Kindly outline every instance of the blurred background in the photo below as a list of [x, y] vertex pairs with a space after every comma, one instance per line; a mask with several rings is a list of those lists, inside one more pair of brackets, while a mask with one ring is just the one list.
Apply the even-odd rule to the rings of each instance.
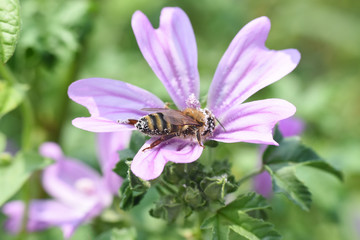
[[[105, 0], [21, 0], [22, 30], [15, 54], [8, 63], [15, 76], [22, 82], [30, 85], [29, 93], [35, 111], [34, 140], [35, 146], [49, 140], [59, 142], [67, 155], [84, 160], [91, 165], [98, 168], [95, 152], [95, 135], [71, 126], [71, 119], [80, 116], [88, 116], [87, 110], [68, 99], [66, 91], [70, 83], [78, 79], [92, 77], [111, 78], [128, 82], [150, 91], [165, 101], [171, 101], [166, 91], [141, 55], [131, 28], [131, 16], [137, 10], [143, 11], [149, 18], [154, 26], [158, 27], [160, 10], [166, 6], [179, 6], [188, 14], [195, 32], [198, 49], [198, 63], [201, 81], [201, 96], [206, 96], [213, 75], [219, 61], [233, 37], [246, 23], [260, 16], [269, 16], [272, 26], [266, 45], [269, 49], [297, 48], [302, 56], [299, 66], [288, 76], [255, 94], [251, 99], [260, 99], [272, 97], [285, 99], [297, 106], [296, 116], [305, 122], [306, 128], [302, 136], [305, 144], [312, 147], [324, 158], [343, 172], [346, 180], [342, 183], [328, 174], [304, 167], [297, 172], [299, 178], [308, 185], [313, 195], [313, 203], [310, 212], [305, 212], [281, 196], [275, 196], [272, 200], [273, 208], [268, 217], [285, 239], [297, 240], [310, 239], [347, 240], [360, 239], [360, 106], [360, 42], [360, 0], [308, 0], [299, 1], [279, 0], [187, 0], [127, 1]], [[232, 162], [235, 176], [240, 177], [258, 167], [258, 146], [244, 143], [220, 144], [216, 155], [220, 157], [228, 156]], [[21, 121], [19, 110], [15, 110], [1, 118], [0, 131], [7, 135], [10, 147], [15, 149], [20, 145]], [[62, 239], [58, 229], [31, 235], [32, 239]], [[93, 238], [94, 233], [91, 226], [83, 226], [71, 239]], [[153, 219], [145, 216], [142, 220], [144, 225], [153, 226]], [[132, 214], [147, 215], [147, 211], [133, 209]], [[167, 227], [159, 220], [154, 230]], [[10, 239], [1, 228], [0, 235]], [[0, 223], [4, 222], [4, 215], [0, 216]]]

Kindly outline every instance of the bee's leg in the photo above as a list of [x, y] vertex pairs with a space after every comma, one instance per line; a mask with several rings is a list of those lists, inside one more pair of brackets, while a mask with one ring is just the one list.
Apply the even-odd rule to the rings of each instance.
[[197, 131], [196, 133], [196, 137], [199, 145], [204, 148], [205, 148], [203, 144], [201, 142], [201, 138], [200, 131]]
[[143, 152], [148, 149], [151, 149], [163, 142], [168, 140], [176, 136], [176, 134], [172, 134], [170, 135], [166, 135], [161, 137], [152, 143], [151, 142], [150, 146], [142, 150]]
[[166, 102], [165, 103], [164, 108], [169, 109], [169, 107], [171, 104], [172, 103]]
[[122, 121], [118, 120], [117, 122], [121, 124], [127, 124], [134, 125], [139, 121], [135, 119], [129, 119], [125, 121]]

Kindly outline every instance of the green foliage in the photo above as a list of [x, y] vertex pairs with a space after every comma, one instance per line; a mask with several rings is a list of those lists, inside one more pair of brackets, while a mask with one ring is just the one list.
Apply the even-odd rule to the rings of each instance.
[[114, 172], [125, 179], [119, 191], [120, 199], [120, 209], [128, 210], [139, 204], [142, 199], [145, 195], [147, 191], [150, 187], [150, 183], [141, 179], [137, 177], [131, 172], [130, 168], [131, 162], [136, 153], [141, 147], [145, 143], [145, 138], [143, 134], [136, 132], [134, 132], [131, 137], [129, 147], [128, 149], [125, 149], [119, 152], [120, 160], [115, 167]]
[[230, 164], [226, 161], [215, 161], [209, 169], [207, 169], [201, 164], [197, 162], [186, 164], [180, 164], [170, 163], [165, 168], [165, 173], [157, 181], [156, 189], [157, 189], [160, 195], [160, 199], [156, 204], [156, 205], [150, 212], [151, 215], [158, 218], [162, 218], [171, 223], [181, 216], [190, 216], [193, 212], [204, 211], [207, 209], [217, 208], [219, 206], [224, 206], [225, 202], [225, 196], [230, 193], [235, 191], [237, 187], [234, 177], [230, 174]]
[[103, 233], [94, 240], [132, 240], [136, 239], [136, 232], [135, 228], [127, 228], [117, 229], [115, 228], [111, 230]]
[[[155, 94], [165, 101], [169, 100], [167, 93], [141, 55], [131, 30], [130, 19], [135, 10], [143, 11], [154, 25], [158, 25], [159, 14], [162, 7], [171, 5], [183, 8], [190, 18], [196, 35], [201, 81], [200, 96], [205, 107], [207, 90], [218, 62], [231, 39], [245, 23], [261, 15], [269, 16], [272, 26], [266, 46], [272, 49], [296, 48], [301, 52], [302, 60], [296, 70], [284, 79], [266, 88], [248, 100], [275, 97], [290, 100], [297, 108], [297, 115], [305, 120], [307, 128], [303, 141], [322, 155], [326, 161], [295, 138], [282, 140], [276, 137], [280, 147], [269, 147], [264, 156], [266, 162], [265, 169], [271, 173], [275, 191], [285, 194], [291, 201], [276, 197], [271, 200], [274, 211], [268, 213], [271, 221], [286, 239], [296, 240], [309, 239], [347, 240], [359, 238], [353, 227], [353, 218], [359, 211], [359, 137], [360, 133], [358, 111], [355, 103], [359, 102], [359, 69], [358, 64], [360, 60], [359, 1], [309, 1], [256, 1], [244, 0], [235, 5], [233, 0], [179, 1], [175, 2], [125, 1], [96, 1], [48, 0], [44, 1], [22, 0], [21, 5], [22, 25], [16, 51], [6, 65], [20, 82], [27, 83], [30, 89], [23, 85], [0, 83], [0, 129], [15, 146], [20, 146], [22, 133], [19, 125], [29, 119], [12, 110], [21, 104], [25, 90], [34, 108], [35, 120], [32, 149], [44, 141], [53, 140], [69, 144], [72, 133], [82, 132], [70, 125], [71, 119], [88, 113], [75, 104], [68, 105], [66, 90], [71, 81], [78, 79], [95, 76], [119, 79], [144, 88]], [[213, 153], [216, 159], [228, 158], [233, 161], [232, 174], [222, 176], [230, 167], [222, 163], [205, 165], [206, 171], [195, 165], [179, 166], [167, 165], [161, 179], [152, 182], [152, 192], [158, 191], [158, 196], [148, 199], [136, 196], [143, 185], [128, 176], [129, 163], [145, 139], [141, 140], [136, 146], [120, 152], [121, 160], [114, 171], [125, 178], [122, 199], [127, 209], [142, 210], [143, 215], [120, 211], [120, 215], [136, 226], [136, 239], [173, 239], [162, 228], [183, 236], [178, 239], [208, 239], [196, 233], [195, 214], [211, 213], [225, 207], [224, 201], [237, 185], [229, 177], [233, 174], [238, 180], [256, 167], [254, 145], [246, 144], [220, 144]], [[7, 16], [2, 10], [4, 5], [10, 2], [17, 4], [16, 24], [20, 24], [18, 2], [13, 0], [0, 0], [0, 65], [12, 56], [16, 42], [13, 35], [3, 36], [3, 18]], [[253, 235], [245, 233], [256, 231], [234, 225], [225, 228], [219, 224], [230, 223], [222, 216], [214, 215], [214, 227], [228, 235], [230, 239], [246, 239]], [[71, 147], [78, 157], [84, 154], [95, 162], [94, 147], [86, 141], [79, 145], [71, 143]], [[150, 217], [143, 219], [151, 207], [154, 215], [160, 218], [170, 220], [184, 216], [191, 226], [169, 225]], [[10, 154], [0, 153], [0, 180], [3, 176], [1, 168], [11, 169], [15, 159]], [[60, 239], [60, 231], [54, 227], [52, 236], [44, 232], [29, 234], [29, 239]], [[105, 239], [117, 239], [118, 233], [134, 231], [125, 228], [110, 231]], [[73, 239], [85, 239], [94, 238], [93, 224], [85, 229], [89, 237], [81, 236]], [[254, 216], [252, 211], [242, 215], [233, 215], [245, 222], [252, 222], [246, 216]], [[13, 45], [5, 45], [6, 57], [2, 43], [4, 37], [10, 36]], [[242, 184], [239, 193], [251, 190], [251, 184]], [[331, 174], [315, 173], [301, 166], [306, 166]], [[312, 200], [312, 212], [304, 212], [292, 202], [307, 210]], [[343, 184], [338, 182], [343, 176], [338, 169], [342, 169], [347, 178]], [[217, 147], [218, 142], [205, 142], [206, 147]], [[1, 230], [0, 235], [2, 239], [12, 239]], [[184, 171], [189, 169], [191, 176], [184, 180]], [[4, 147], [6, 139], [0, 137], [0, 149]], [[10, 186], [19, 189], [16, 181]], [[268, 204], [260, 201], [253, 205]], [[5, 194], [2, 187], [0, 198]], [[1, 79], [7, 79], [1, 72]], [[207, 171], [212, 167], [212, 175]], [[19, 27], [15, 39], [19, 36]]]
[[342, 173], [323, 160], [310, 148], [302, 144], [299, 138], [283, 138], [278, 130], [276, 130], [274, 138], [279, 144], [279, 146], [268, 146], [263, 155], [263, 163], [266, 169], [270, 174], [272, 178], [274, 192], [282, 193], [292, 201], [304, 210], [309, 210], [311, 202], [311, 194], [302, 181], [300, 181], [296, 175], [296, 168], [304, 165], [316, 168], [329, 173], [342, 180]]
[[20, 5], [18, 0], [1, 0], [0, 3], [0, 64], [5, 64], [14, 53], [16, 44], [19, 36], [20, 28]]
[[0, 201], [0, 206], [19, 190], [24, 183], [30, 176], [34, 171], [41, 169], [47, 166], [51, 163], [51, 160], [40, 156], [39, 154], [32, 152], [23, 152], [25, 153], [19, 152], [15, 157], [11, 159], [11, 164], [3, 166], [0, 166], [0, 186], [1, 190]]
[[285, 167], [273, 172], [271, 169], [267, 168], [268, 171], [272, 177], [273, 181], [273, 186], [274, 192], [278, 193], [282, 193], [296, 204], [300, 206], [304, 210], [309, 210], [311, 202], [311, 194], [306, 186], [296, 177], [295, 173], [295, 169], [292, 167]]
[[0, 118], [5, 114], [16, 108], [22, 101], [24, 97], [25, 93], [27, 89], [26, 85], [20, 84], [9, 84], [5, 82], [0, 82]]
[[6, 144], [6, 135], [0, 132], [0, 153], [1, 153], [5, 150]]
[[264, 198], [254, 193], [248, 193], [250, 194], [240, 196], [235, 200], [226, 206], [218, 209], [214, 215], [204, 220], [201, 227], [203, 229], [211, 228], [213, 238], [218, 240], [229, 239], [230, 229], [237, 234], [237, 238], [242, 237], [241, 239], [255, 240], [266, 239], [273, 240], [281, 238], [279, 234], [274, 230], [273, 225], [262, 220], [251, 217], [247, 214], [251, 211], [271, 208], [270, 207]]
[[128, 210], [139, 204], [142, 199], [145, 195], [147, 191], [150, 186], [150, 183], [139, 178], [134, 175], [129, 168], [128, 171], [127, 177], [122, 184], [122, 185], [119, 191], [119, 195], [121, 199], [120, 204], [120, 208], [126, 210]]

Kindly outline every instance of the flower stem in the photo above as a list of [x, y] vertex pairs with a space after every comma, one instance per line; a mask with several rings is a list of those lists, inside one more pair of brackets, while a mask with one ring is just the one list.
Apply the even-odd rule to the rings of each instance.
[[[27, 94], [25, 93], [24, 99], [20, 106], [20, 110], [22, 115], [22, 124], [23, 122], [21, 142], [22, 150], [27, 151], [32, 150], [32, 143], [31, 139], [32, 131], [34, 123], [34, 116], [32, 106]], [[21, 230], [17, 238], [18, 240], [26, 239], [27, 234], [27, 230], [26, 226], [28, 217], [30, 198], [31, 190], [30, 192], [30, 187], [31, 176], [29, 181], [24, 184], [23, 189], [23, 198], [25, 206], [24, 213], [21, 224]], [[0, 74], [5, 81], [11, 86], [19, 82], [12, 73], [10, 69], [6, 66], [0, 63]]]
[[266, 169], [263, 167], [258, 170], [247, 175], [240, 179], [237, 183], [239, 186], [251, 178], [263, 172]]
[[8, 68], [5, 64], [1, 64], [0, 62], [0, 74], [6, 82], [7, 81], [10, 85], [11, 83], [11, 85], [16, 83], [17, 81], [16, 79]]

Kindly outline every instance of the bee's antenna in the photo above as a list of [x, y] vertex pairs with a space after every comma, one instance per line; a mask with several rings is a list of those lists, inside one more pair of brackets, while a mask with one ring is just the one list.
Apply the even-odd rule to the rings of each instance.
[[224, 130], [226, 133], [226, 130], [224, 126], [222, 124], [218, 119], [218, 118], [215, 117], [215, 118], [219, 124]]

